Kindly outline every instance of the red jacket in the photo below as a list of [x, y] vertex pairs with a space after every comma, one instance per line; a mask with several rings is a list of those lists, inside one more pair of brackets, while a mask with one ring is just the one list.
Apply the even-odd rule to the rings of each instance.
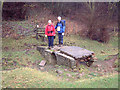
[[55, 26], [54, 28], [53, 24], [49, 25], [47, 25], [45, 29], [45, 35], [50, 36], [54, 36], [55, 34]]

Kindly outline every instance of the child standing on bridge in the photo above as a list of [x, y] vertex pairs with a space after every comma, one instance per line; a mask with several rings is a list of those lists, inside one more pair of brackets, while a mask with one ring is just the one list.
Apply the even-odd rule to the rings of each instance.
[[53, 25], [51, 19], [50, 21], [49, 19], [48, 24], [45, 29], [45, 37], [49, 36], [48, 37], [48, 49], [54, 48], [53, 47], [53, 45], [55, 33], [55, 27]]

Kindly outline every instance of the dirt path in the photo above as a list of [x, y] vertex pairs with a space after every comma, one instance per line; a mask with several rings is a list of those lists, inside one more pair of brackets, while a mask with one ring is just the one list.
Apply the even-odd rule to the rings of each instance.
[[115, 68], [114, 62], [118, 59], [118, 55], [114, 55], [110, 58], [112, 59], [102, 61], [98, 60], [99, 61], [95, 62], [94, 63], [90, 68], [91, 70], [95, 70], [93, 69], [96, 68], [98, 72], [105, 73], [112, 73], [117, 72], [113, 69]]

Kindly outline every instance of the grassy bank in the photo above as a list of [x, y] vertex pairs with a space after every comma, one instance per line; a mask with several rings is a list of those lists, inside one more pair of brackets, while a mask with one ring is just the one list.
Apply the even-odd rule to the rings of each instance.
[[[36, 87], [41, 88], [117, 88], [118, 86], [118, 75], [116, 74], [112, 74], [105, 76], [98, 77], [94, 77], [90, 79], [89, 77], [84, 79], [85, 78], [81, 78], [77, 80], [66, 81], [66, 77], [61, 78], [61, 77], [56, 76], [56, 74], [52, 74], [51, 72], [41, 72], [40, 70], [32, 69], [31, 67], [35, 64], [39, 64], [38, 61], [40, 61], [44, 59], [36, 49], [36, 46], [43, 45], [41, 44], [47, 45], [47, 43], [45, 42], [41, 42], [41, 40], [35, 40], [37, 39], [30, 37], [32, 36], [27, 36], [20, 39], [16, 40], [12, 38], [3, 38], [2, 41], [2, 46], [3, 70], [9, 70], [7, 71], [3, 71], [2, 77], [3, 81], [3, 88], [9, 87], [14, 88], [16, 87], [21, 88], [25, 88], [29, 87], [32, 88]], [[88, 39], [84, 39], [77, 35], [72, 35], [68, 37], [65, 36], [64, 39], [64, 44], [68, 45], [79, 46], [81, 47], [95, 52], [95, 54], [98, 59], [99, 60], [103, 60], [109, 56], [110, 55], [114, 55], [118, 53], [118, 38], [116, 37], [112, 37], [110, 42], [106, 44], [100, 43], [96, 41], [93, 41]], [[54, 43], [57, 44], [58, 42], [57, 36]]]
[[18, 68], [20, 69], [16, 69], [11, 71], [3, 71], [3, 88], [27, 88], [25, 87], [30, 88], [117, 88], [118, 86], [118, 78], [117, 74], [105, 76], [103, 77], [99, 77], [98, 79], [98, 77], [91, 79], [82, 80], [78, 79], [77, 81], [72, 82], [68, 82], [63, 79], [59, 78], [58, 77], [48, 73], [49, 72], [42, 72], [34, 69], [26, 68]]

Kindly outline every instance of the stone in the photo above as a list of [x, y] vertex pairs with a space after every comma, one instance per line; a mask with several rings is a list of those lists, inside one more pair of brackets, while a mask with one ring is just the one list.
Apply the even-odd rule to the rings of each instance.
[[105, 53], [102, 49], [101, 52], [101, 53]]
[[99, 65], [96, 66], [101, 67], [100, 63]]
[[64, 69], [64, 71], [69, 71], [66, 69]]
[[65, 74], [69, 77], [72, 77], [72, 75], [68, 73], [69, 74]]
[[70, 56], [76, 59], [82, 58], [88, 56], [92, 55], [93, 54], [95, 53], [93, 52], [80, 47], [74, 46], [65, 46], [61, 48], [60, 47], [60, 51], [63, 53], [65, 53], [65, 54]]
[[45, 60], [42, 60], [39, 65], [42, 67], [45, 66], [46, 62]]
[[69, 81], [68, 77], [66, 80], [67, 81]]
[[51, 64], [55, 65], [57, 62], [56, 61], [56, 57], [54, 53], [52, 52], [54, 51], [49, 50], [45, 50], [45, 59]]
[[80, 79], [80, 75], [77, 75], [76, 78], [79, 79]]
[[40, 70], [44, 70], [44, 67], [40, 67]]
[[73, 72], [78, 72], [78, 70], [77, 69], [73, 69]]
[[38, 46], [37, 49], [43, 57], [45, 57], [45, 53], [46, 47], [42, 46]]
[[56, 70], [56, 73], [60, 74], [64, 73], [60, 70]]
[[71, 57], [66, 55], [59, 52], [55, 52], [56, 57], [57, 61], [57, 64], [60, 65], [64, 65], [69, 67], [72, 68], [75, 66], [76, 66], [76, 60], [75, 59]]

